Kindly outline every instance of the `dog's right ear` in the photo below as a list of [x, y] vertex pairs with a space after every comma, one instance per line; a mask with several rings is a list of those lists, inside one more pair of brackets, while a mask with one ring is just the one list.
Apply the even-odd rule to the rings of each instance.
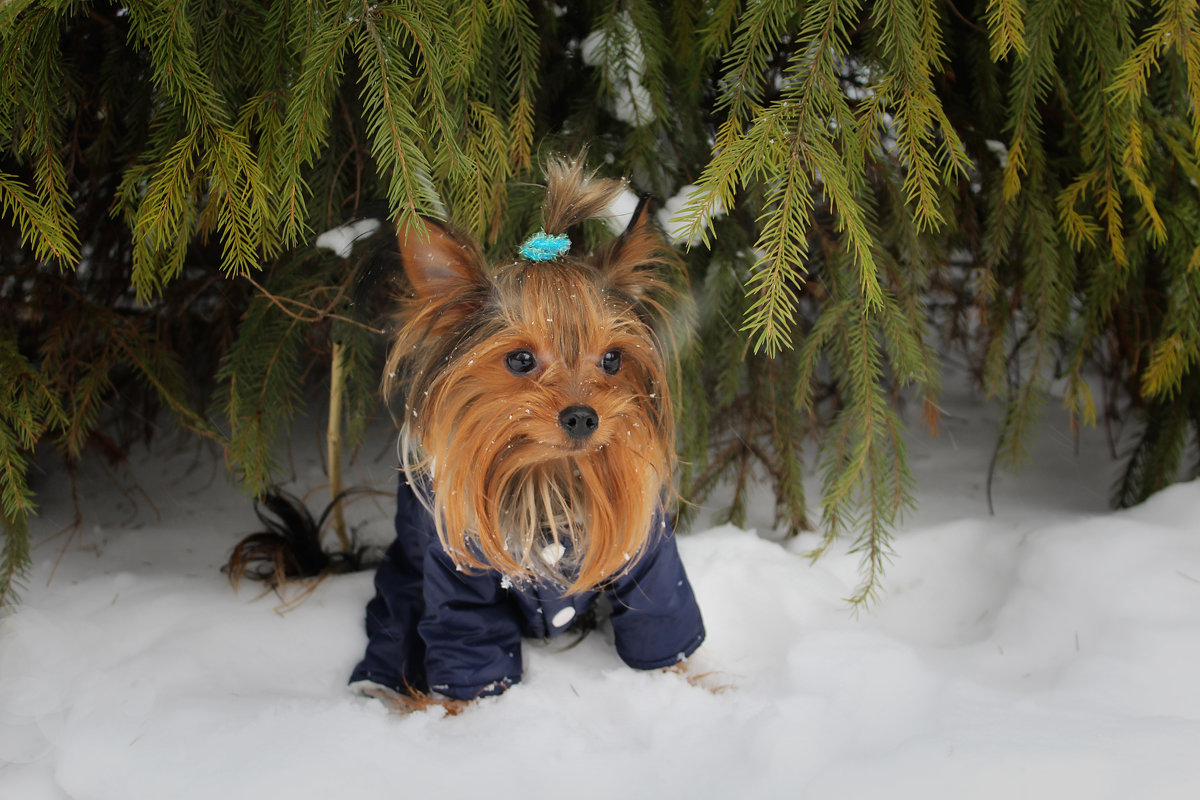
[[419, 297], [427, 299], [449, 299], [472, 294], [486, 286], [487, 281], [483, 270], [484, 256], [476, 244], [460, 238], [442, 224], [432, 220], [420, 219], [414, 224], [398, 224], [397, 233], [403, 268], [413, 288]]

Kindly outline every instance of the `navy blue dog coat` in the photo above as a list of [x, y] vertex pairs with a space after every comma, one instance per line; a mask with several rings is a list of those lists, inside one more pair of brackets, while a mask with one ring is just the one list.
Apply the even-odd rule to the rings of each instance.
[[661, 514], [654, 519], [651, 539], [642, 555], [629, 569], [597, 591], [565, 596], [559, 588], [541, 582], [515, 587], [495, 571], [459, 570], [441, 546], [432, 517], [402, 477], [399, 487], [395, 538], [375, 576], [376, 594], [366, 607], [366, 626], [369, 639], [365, 656], [352, 673], [351, 682], [370, 681], [403, 692], [432, 690], [458, 700], [498, 693], [520, 680], [522, 674], [521, 637], [550, 638], [564, 631], [604, 593], [612, 605], [611, 621], [617, 653], [627, 665], [639, 669], [655, 669], [676, 664], [691, 655], [705, 638], [701, 616], [677, 550], [671, 526]]

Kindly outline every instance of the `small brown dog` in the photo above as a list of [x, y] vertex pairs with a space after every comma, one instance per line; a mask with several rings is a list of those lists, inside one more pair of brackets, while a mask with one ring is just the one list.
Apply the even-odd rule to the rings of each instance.
[[552, 637], [606, 596], [618, 655], [635, 668], [652, 669], [678, 664], [699, 646], [704, 636], [700, 614], [676, 550], [667, 515], [673, 497], [674, 429], [664, 347], [659, 335], [675, 297], [666, 271], [675, 260], [649, 219], [644, 198], [624, 232], [592, 255], [573, 254], [568, 233], [579, 221], [604, 216], [623, 183], [591, 177], [575, 161], [550, 164], [542, 230], [523, 245], [517, 260], [490, 267], [476, 243], [432, 221], [399, 231], [400, 254], [412, 291], [401, 303], [384, 382], [385, 394], [404, 399], [400, 431], [406, 478], [400, 484], [397, 537], [376, 577], [377, 594], [367, 608], [368, 648], [351, 681], [368, 691], [382, 687], [409, 695], [432, 690], [448, 698], [468, 699], [501, 691], [521, 677], [520, 636]]

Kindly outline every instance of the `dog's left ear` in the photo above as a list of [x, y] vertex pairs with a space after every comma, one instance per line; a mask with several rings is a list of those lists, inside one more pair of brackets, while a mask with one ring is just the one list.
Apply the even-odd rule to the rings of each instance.
[[658, 268], [669, 260], [670, 251], [662, 237], [653, 225], [648, 208], [649, 195], [642, 195], [627, 227], [615, 240], [597, 252], [594, 262], [598, 270], [606, 276], [613, 285], [640, 301], [666, 287]]

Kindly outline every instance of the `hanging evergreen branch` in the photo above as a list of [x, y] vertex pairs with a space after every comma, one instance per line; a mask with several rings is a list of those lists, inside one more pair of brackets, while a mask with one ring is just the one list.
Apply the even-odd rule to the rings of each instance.
[[64, 262], [72, 261], [79, 245], [74, 238], [74, 228], [62, 229], [53, 212], [46, 208], [16, 177], [0, 172], [0, 211], [14, 221], [20, 233], [21, 246], [31, 248], [36, 258]]
[[511, 70], [507, 76], [508, 85], [502, 93], [503, 102], [511, 109], [508, 116], [509, 156], [507, 162], [513, 175], [530, 168], [535, 131], [535, 97], [539, 81], [538, 71], [540, 43], [534, 21], [527, 4], [513, 0], [503, 0], [494, 4], [491, 29], [495, 30], [497, 39], [503, 50], [499, 59], [483, 58], [476, 61], [475, 75], [487, 75], [489, 66], [497, 62], [511, 65]]
[[1073, 424], [1140, 422], [1115, 499], [1135, 503], [1193, 466], [1200, 302], [1200, 13], [1191, 1], [966, 0], [950, 6], [930, 0], [600, 1], [583, 5], [513, 0], [214, 4], [141, 0], [123, 5], [14, 0], [0, 6], [0, 338], [8, 394], [0, 414], [0, 468], [6, 477], [0, 597], [10, 596], [28, 556], [28, 464], [44, 442], [76, 460], [102, 435], [122, 448], [134, 421], [164, 410], [187, 429], [217, 438], [252, 492], [276, 482], [275, 446], [326, 373], [332, 340], [344, 352], [347, 441], [359, 441], [376, 405], [377, 335], [355, 324], [383, 311], [379, 304], [346, 305], [353, 264], [313, 253], [311, 236], [362, 216], [446, 215], [506, 259], [537, 222], [539, 164], [552, 154], [584, 152], [599, 170], [660, 196], [670, 236], [691, 246], [686, 258], [700, 318], [679, 376], [684, 492], [697, 502], [722, 482], [734, 490], [725, 518], [744, 521], [757, 482], [773, 486], [777, 527], [792, 534], [814, 524], [804, 489], [805, 461], [816, 460], [825, 543], [845, 537], [864, 561], [855, 603], [875, 596], [894, 530], [914, 496], [903, 444], [911, 399], [928, 429], [937, 430], [941, 346], [960, 346], [983, 390], [1005, 402], [997, 462], [1019, 464], [1055, 385]]
[[312, 327], [323, 320], [324, 314], [295, 313], [276, 298], [325, 294], [323, 275], [330, 263], [328, 257], [318, 253], [310, 253], [281, 264], [263, 291], [251, 301], [240, 322], [237, 337], [223, 358], [217, 374], [218, 388], [211, 405], [210, 416], [228, 421], [227, 460], [237, 472], [246, 490], [257, 497], [276, 483], [279, 466], [276, 446], [297, 410], [301, 394], [301, 347]]
[[282, 139], [287, 145], [279, 160], [281, 195], [279, 210], [286, 245], [294, 245], [307, 231], [307, 188], [303, 176], [306, 169], [312, 166], [316, 153], [326, 143], [336, 95], [343, 75], [346, 53], [355, 30], [349, 10], [356, 4], [348, 1], [327, 7], [323, 14], [313, 8], [304, 23], [303, 35], [299, 43], [301, 55], [298, 71], [287, 107]]
[[990, 45], [990, 55], [993, 61], [1002, 61], [1013, 51], [1020, 56], [1027, 55], [1027, 50], [1024, 35], [1023, 7], [1019, 0], [989, 0], [986, 13]]
[[[461, 159], [445, 99], [440, 87], [444, 83], [440, 63], [430, 47], [435, 34], [432, 25], [413, 9], [405, 7], [385, 7], [364, 4], [359, 31], [353, 43], [363, 74], [363, 96], [367, 132], [372, 140], [372, 152], [386, 180], [386, 194], [391, 212], [400, 226], [415, 224], [419, 214], [430, 211], [439, 204], [430, 184], [434, 172], [426, 153], [418, 144], [429, 130], [439, 130], [444, 151], [438, 157], [438, 165], [448, 173], [454, 173]], [[403, 45], [411, 42], [424, 59], [416, 69], [409, 62]], [[429, 104], [421, 103], [418, 89], [429, 92], [432, 100]], [[421, 125], [413, 111], [422, 108], [428, 109]]]

